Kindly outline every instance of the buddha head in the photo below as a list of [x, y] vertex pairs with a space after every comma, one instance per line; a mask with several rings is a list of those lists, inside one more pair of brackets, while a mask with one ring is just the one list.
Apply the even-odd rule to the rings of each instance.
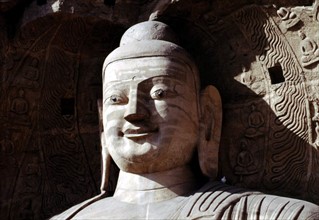
[[161, 172], [189, 164], [196, 153], [204, 176], [216, 177], [218, 162], [218, 151], [221, 127], [221, 103], [219, 93], [215, 87], [209, 86], [200, 91], [199, 73], [195, 63], [189, 54], [182, 47], [178, 46], [177, 38], [171, 29], [165, 24], [155, 21], [146, 21], [133, 26], [125, 32], [121, 40], [120, 46], [107, 56], [104, 62], [102, 75], [103, 83], [103, 99], [100, 105], [100, 116], [103, 126], [101, 134], [102, 143], [103, 163], [102, 192], [107, 184], [109, 164], [111, 157], [122, 171], [138, 174]]

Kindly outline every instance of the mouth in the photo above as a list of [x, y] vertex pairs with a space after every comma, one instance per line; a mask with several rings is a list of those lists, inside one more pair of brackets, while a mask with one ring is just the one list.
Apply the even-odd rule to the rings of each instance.
[[123, 136], [130, 139], [137, 139], [149, 136], [157, 132], [158, 132], [158, 128], [154, 129], [148, 129], [139, 128], [135, 129], [126, 129], [123, 133], [122, 131], [122, 136]]

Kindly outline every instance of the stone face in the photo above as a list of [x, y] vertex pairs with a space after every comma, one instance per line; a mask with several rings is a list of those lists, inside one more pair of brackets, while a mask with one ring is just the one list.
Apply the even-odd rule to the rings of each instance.
[[[200, 92], [198, 72], [195, 63], [184, 49], [166, 40], [165, 33], [168, 29], [162, 24], [152, 21], [140, 23], [127, 30], [124, 36], [133, 31], [144, 31], [149, 28], [149, 36], [138, 37], [133, 40], [125, 41], [105, 59], [103, 67], [103, 105], [101, 106], [103, 130], [101, 134], [102, 140], [103, 160], [108, 161], [111, 157], [119, 168], [120, 172], [114, 196], [105, 198], [103, 190], [107, 184], [109, 165], [104, 162], [103, 173], [102, 193], [98, 196], [74, 207], [51, 219], [197, 219], [201, 218], [228, 219], [314, 219], [319, 217], [319, 206], [305, 201], [272, 195], [228, 185], [216, 181], [203, 184], [195, 175], [194, 168], [199, 161], [200, 167], [199, 172], [213, 179], [216, 177], [218, 161], [214, 160], [218, 154], [221, 126], [221, 101], [218, 91], [212, 86], [208, 86]], [[254, 157], [243, 141], [236, 162], [235, 172], [243, 181], [243, 176], [256, 174], [258, 170]], [[256, 105], [252, 103], [248, 121], [249, 128], [245, 129], [245, 137], [253, 138], [263, 135], [265, 121], [262, 113], [256, 109]], [[155, 33], [161, 33], [164, 40]], [[190, 160], [195, 156], [197, 161]], [[135, 32], [133, 36], [141, 36]]]
[[[111, 50], [117, 47], [124, 29], [150, 17], [166, 23], [178, 34], [180, 46], [186, 49], [195, 60], [199, 70], [202, 88], [212, 83], [219, 90], [223, 103], [223, 121], [220, 147], [218, 179], [223, 178], [228, 184], [306, 200], [319, 204], [318, 193], [318, 147], [319, 143], [318, 106], [318, 85], [319, 69], [317, 57], [318, 39], [318, 1], [255, 1], [255, 5], [248, 1], [193, 1], [189, 0], [171, 1], [115, 1], [115, 5], [108, 5], [101, 1], [46, 1], [45, 5], [38, 1], [12, 1], [0, 2], [0, 57], [1, 81], [0, 108], [1, 173], [5, 181], [1, 181], [1, 218], [5, 219], [50, 217], [69, 207], [98, 193], [100, 178], [100, 146], [96, 100], [101, 97], [101, 70], [103, 60]], [[111, 195], [115, 188], [117, 168], [112, 165], [112, 179], [106, 189]], [[200, 167], [207, 167], [207, 173], [217, 172], [217, 164], [208, 160]], [[60, 13], [55, 13], [53, 6]]]

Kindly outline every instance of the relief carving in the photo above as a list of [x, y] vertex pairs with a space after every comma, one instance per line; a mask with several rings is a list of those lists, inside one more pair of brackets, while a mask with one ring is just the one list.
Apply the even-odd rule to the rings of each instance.
[[28, 103], [24, 97], [24, 93], [25, 93], [23, 89], [20, 89], [18, 92], [18, 96], [13, 98], [10, 109], [13, 113], [20, 115], [23, 115], [27, 113], [29, 108], [29, 104]]
[[300, 48], [302, 53], [301, 60], [302, 66], [306, 67], [310, 65], [319, 61], [319, 50], [317, 42], [310, 38], [304, 33], [300, 30], [298, 33], [299, 36], [301, 40], [300, 44]]
[[21, 88], [17, 90], [19, 91], [18, 92], [17, 96], [13, 97], [11, 101], [10, 107], [10, 111], [9, 116], [11, 120], [17, 124], [28, 126], [30, 126], [31, 123], [30, 118], [28, 113], [29, 113], [30, 104], [29, 103], [25, 97], [25, 90]]
[[18, 165], [17, 161], [14, 156], [15, 150], [15, 146], [12, 140], [11, 141], [8, 135], [8, 133], [7, 131], [5, 135], [0, 141], [0, 155], [1, 159], [0, 164], [0, 169], [6, 169], [4, 168], [8, 165], [11, 167], [17, 167]]
[[[0, 104], [2, 129], [9, 131], [7, 137], [1, 136], [1, 171], [5, 178], [1, 183], [1, 192], [0, 219], [44, 219], [61, 211], [61, 207], [67, 207], [82, 199], [87, 198], [97, 193], [97, 187], [99, 180], [96, 176], [100, 175], [100, 160], [96, 159], [100, 151], [98, 143], [95, 151], [91, 151], [93, 143], [98, 141], [98, 130], [96, 100], [100, 95], [101, 82], [89, 81], [90, 78], [100, 78], [96, 70], [101, 68], [103, 57], [116, 41], [111, 35], [100, 28], [108, 25], [113, 26], [106, 22], [89, 19], [75, 18], [60, 16], [48, 16], [28, 24], [19, 30], [14, 40], [8, 45], [1, 86]], [[94, 115], [94, 122], [80, 121], [85, 115]], [[93, 38], [98, 36], [111, 42], [105, 45]], [[84, 47], [83, 41], [92, 42]], [[93, 59], [87, 59], [88, 54], [92, 54]], [[120, 28], [115, 25], [117, 32], [121, 33]], [[66, 104], [62, 106], [62, 100], [67, 100]], [[89, 98], [93, 102], [88, 106]], [[93, 50], [92, 45], [98, 47]], [[115, 30], [112, 35], [117, 35]], [[62, 37], [67, 33], [67, 38]]]
[[39, 61], [37, 58], [33, 58], [30, 63], [29, 66], [26, 67], [23, 73], [23, 78], [25, 79], [21, 79], [20, 83], [27, 87], [32, 88], [38, 88], [39, 86], [39, 81], [38, 83], [39, 75], [39, 69], [38, 71], [39, 65]]
[[[220, 159], [220, 175], [227, 177], [227, 183], [237, 186], [228, 188], [218, 182], [208, 184], [189, 200], [176, 200], [184, 210], [170, 218], [195, 219], [207, 214], [220, 218], [235, 218], [254, 217], [252, 213], [258, 213], [263, 206], [273, 207], [274, 212], [267, 216], [289, 218], [282, 212], [287, 206], [296, 207], [288, 211], [291, 216], [303, 213], [302, 208], [280, 199], [278, 203], [267, 204], [267, 197], [248, 194], [237, 187], [242, 186], [309, 201], [319, 204], [318, 172], [319, 162], [319, 134], [318, 85], [319, 75], [318, 68], [319, 54], [318, 43], [319, 1], [257, 1], [195, 1], [157, 0], [136, 2], [126, 1], [90, 2], [86, 0], [57, 2], [52, 6], [63, 13], [53, 13], [49, 4], [37, 5], [37, 1], [31, 1], [22, 18], [14, 25], [10, 25], [10, 10], [24, 8], [24, 1], [9, 1], [15, 4], [8, 8], [6, 3], [0, 3], [0, 8], [7, 16], [0, 16], [0, 68], [1, 72], [0, 103], [0, 125], [1, 172], [5, 179], [1, 183], [0, 219], [46, 219], [79, 202], [98, 194], [100, 182], [100, 147], [98, 129], [97, 100], [101, 98], [102, 84], [100, 75], [103, 59], [117, 44], [123, 32], [129, 25], [148, 18], [161, 20], [173, 26], [182, 38], [181, 45], [193, 55], [201, 72], [201, 85], [214, 84], [222, 94], [224, 117]], [[118, 166], [111, 161], [109, 185], [104, 189], [107, 195], [112, 195], [117, 185]], [[235, 206], [215, 206], [213, 200], [234, 201]], [[241, 198], [227, 194], [227, 190], [240, 192]], [[246, 206], [251, 200], [256, 201], [250, 210]], [[149, 206], [153, 214], [161, 208]], [[168, 207], [174, 207], [175, 199]], [[203, 163], [215, 164], [209, 160]], [[282, 6], [278, 9], [273, 3]]]
[[254, 102], [251, 106], [251, 112], [248, 117], [248, 127], [245, 132], [245, 136], [249, 138], [252, 138], [263, 135], [265, 131], [263, 130], [265, 129], [263, 125], [264, 125], [265, 121], [263, 116], [261, 112], [257, 110], [255, 105]]
[[294, 12], [284, 7], [280, 7], [277, 11], [277, 15], [279, 16], [281, 20], [281, 24], [280, 25], [283, 32], [285, 32], [289, 29], [297, 24], [300, 20], [299, 16]]
[[238, 153], [236, 163], [237, 161], [235, 168], [234, 167], [235, 174], [240, 176], [240, 178], [239, 182], [242, 182], [242, 176], [250, 175], [255, 173], [258, 171], [256, 166], [255, 164], [254, 157], [250, 151], [249, 150], [247, 145], [243, 140], [240, 145], [240, 152]]

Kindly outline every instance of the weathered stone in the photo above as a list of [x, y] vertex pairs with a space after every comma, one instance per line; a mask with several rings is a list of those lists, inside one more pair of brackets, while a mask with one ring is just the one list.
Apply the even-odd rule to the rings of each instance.
[[[229, 184], [310, 201], [319, 204], [318, 171], [318, 100], [319, 65], [315, 55], [308, 55], [298, 33], [302, 32], [318, 46], [318, 1], [282, 0], [196, 1], [190, 0], [168, 1], [130, 1], [70, 0], [60, 1], [13, 0], [0, 2], [0, 55], [1, 85], [0, 89], [1, 169], [1, 219], [48, 218], [98, 193], [100, 178], [100, 149], [96, 100], [101, 96], [101, 83], [100, 72], [104, 57], [117, 46], [124, 29], [149, 18], [166, 22], [180, 37], [179, 44], [193, 56], [199, 69], [202, 87], [213, 83], [219, 91], [223, 102], [223, 121], [220, 150], [218, 179], [222, 178]], [[284, 8], [298, 18], [298, 22], [288, 28], [280, 14], [280, 8]], [[111, 160], [112, 173], [107, 192], [111, 195], [115, 188], [117, 168]]]
[[[103, 84], [103, 103], [100, 107], [103, 127], [101, 132], [103, 155], [103, 169], [102, 194], [73, 207], [52, 219], [198, 219], [202, 218], [225, 219], [314, 219], [319, 217], [319, 206], [305, 201], [272, 195], [228, 185], [214, 181], [203, 184], [200, 178], [196, 177], [194, 168], [199, 161], [201, 173], [214, 180], [218, 169], [218, 158], [222, 116], [221, 100], [217, 89], [210, 85], [200, 92], [199, 83], [199, 73], [193, 60], [184, 49], [166, 39], [175, 39], [167, 26], [154, 20], [137, 24], [126, 31], [125, 36], [132, 32], [132, 38], [123, 37], [119, 48], [113, 51], [104, 61], [102, 78]], [[244, 143], [236, 161], [235, 174], [242, 177], [257, 174], [257, 168], [254, 163], [254, 157]], [[263, 127], [265, 122], [262, 114], [253, 103], [248, 120], [249, 127], [245, 132], [247, 138], [257, 138], [264, 135]], [[119, 168], [120, 172], [114, 196], [105, 198], [111, 157]], [[198, 161], [192, 160], [196, 156]]]

